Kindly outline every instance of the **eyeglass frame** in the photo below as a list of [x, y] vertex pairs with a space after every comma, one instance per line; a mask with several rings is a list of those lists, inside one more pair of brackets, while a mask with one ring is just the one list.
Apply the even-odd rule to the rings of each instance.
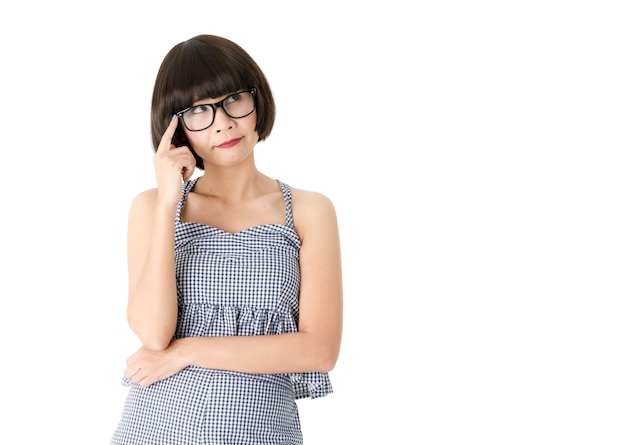
[[[188, 131], [196, 132], [205, 130], [213, 125], [217, 112], [217, 108], [221, 108], [227, 116], [233, 119], [239, 119], [248, 116], [254, 112], [256, 108], [256, 88], [250, 88], [252, 89], [238, 91], [230, 94], [226, 97], [220, 101], [212, 104], [203, 104], [193, 105], [185, 109], [175, 113]], [[209, 125], [201, 129], [197, 130], [193, 130], [188, 127], [183, 117], [184, 113], [198, 106], [208, 106], [212, 108], [213, 112], [213, 119]], [[232, 96], [244, 92], [251, 93], [253, 100], [253, 107], [250, 112], [243, 116], [235, 117], [229, 114], [224, 107], [224, 102]]]

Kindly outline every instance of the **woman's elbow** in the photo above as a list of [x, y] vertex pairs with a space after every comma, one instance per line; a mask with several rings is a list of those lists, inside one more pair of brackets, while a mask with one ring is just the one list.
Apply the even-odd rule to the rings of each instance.
[[172, 338], [166, 340], [162, 338], [158, 338], [144, 337], [146, 338], [139, 337], [141, 343], [143, 348], [149, 350], [157, 352], [165, 350], [170, 345]]
[[333, 370], [335, 366], [337, 361], [337, 357], [333, 358], [335, 359], [328, 359], [324, 361], [321, 361], [319, 365], [319, 370], [323, 372], [329, 372]]
[[172, 334], [161, 331], [162, 332], [147, 332], [140, 329], [132, 329], [132, 325], [131, 328], [138, 338], [143, 348], [148, 349], [154, 351], [160, 351], [165, 350], [169, 346], [171, 342], [173, 337], [173, 332]]
[[339, 355], [339, 345], [322, 344], [318, 350], [318, 352], [315, 356], [316, 360], [314, 367], [320, 371], [329, 372], [333, 370], [337, 362]]
[[[156, 322], [134, 317], [133, 318], [129, 312], [128, 317], [128, 322], [129, 326], [133, 332], [138, 338], [144, 348], [156, 351], [160, 351], [166, 349], [171, 342], [174, 336], [176, 327], [175, 322]], [[159, 324], [159, 328], [155, 326]]]

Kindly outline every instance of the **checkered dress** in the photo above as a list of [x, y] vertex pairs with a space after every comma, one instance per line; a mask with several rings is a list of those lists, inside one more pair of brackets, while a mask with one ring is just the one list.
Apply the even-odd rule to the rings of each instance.
[[[253, 227], [234, 234], [202, 224], [180, 221], [180, 214], [187, 196], [197, 179], [185, 183], [176, 216], [175, 248], [177, 287], [179, 310], [176, 338], [195, 336], [270, 335], [297, 331], [299, 310], [298, 302], [300, 278], [299, 267], [300, 241], [294, 229], [291, 208], [291, 189], [279, 180], [286, 204], [286, 224], [269, 224]], [[281, 374], [252, 374], [209, 369], [191, 366], [168, 378], [144, 388], [123, 379], [129, 390], [119, 424], [110, 444], [173, 445], [212, 444], [226, 445], [303, 444], [296, 399], [305, 397], [316, 398], [333, 392], [327, 372]]]

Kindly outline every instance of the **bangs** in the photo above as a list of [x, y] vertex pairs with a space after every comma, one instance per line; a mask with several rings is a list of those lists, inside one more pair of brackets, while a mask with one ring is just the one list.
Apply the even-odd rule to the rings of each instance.
[[176, 105], [183, 107], [188, 107], [194, 102], [203, 99], [213, 99], [240, 90], [254, 87], [254, 80], [246, 66], [242, 65], [237, 57], [229, 57], [222, 52], [216, 52], [212, 51], [204, 45], [199, 45], [192, 41], [188, 41], [182, 46], [178, 64], [187, 68], [178, 72], [179, 79], [172, 79], [172, 85], [176, 85], [176, 98], [184, 102]]

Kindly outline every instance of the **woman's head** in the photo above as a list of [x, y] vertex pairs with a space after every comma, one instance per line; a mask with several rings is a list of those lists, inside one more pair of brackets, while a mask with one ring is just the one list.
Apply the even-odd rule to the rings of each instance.
[[[208, 35], [199, 35], [173, 47], [165, 57], [158, 72], [154, 87], [152, 99], [151, 126], [153, 147], [156, 151], [162, 136], [174, 114], [188, 107], [200, 99], [215, 98], [234, 92], [254, 88], [256, 92], [256, 129], [261, 142], [271, 133], [275, 117], [275, 106], [270, 86], [262, 71], [246, 51], [232, 41], [218, 36]], [[172, 141], [177, 146], [186, 144], [186, 137], [180, 124]], [[203, 161], [194, 153], [198, 168], [204, 169]]]

